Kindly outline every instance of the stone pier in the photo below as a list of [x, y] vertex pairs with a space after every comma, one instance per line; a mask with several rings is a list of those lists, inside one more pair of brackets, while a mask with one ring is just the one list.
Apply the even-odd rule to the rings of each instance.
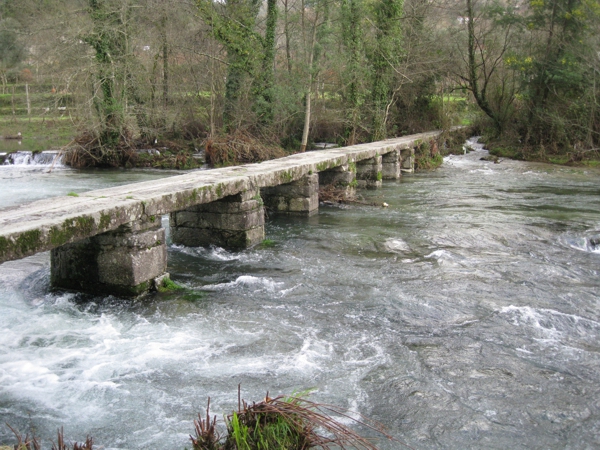
[[356, 173], [357, 187], [359, 188], [376, 189], [381, 187], [383, 177], [382, 156], [380, 155], [360, 161], [356, 163]]
[[271, 211], [279, 213], [310, 216], [318, 212], [318, 208], [319, 200], [318, 196], [319, 184], [319, 175], [315, 173], [303, 177], [302, 179], [289, 183], [276, 186], [263, 188], [261, 194], [266, 208]]
[[329, 170], [323, 171], [318, 174], [319, 186], [324, 187], [331, 186], [337, 190], [345, 190], [346, 197], [351, 197], [355, 195], [357, 183], [356, 178], [356, 165], [353, 161], [352, 163], [344, 164]]
[[401, 156], [401, 171], [407, 173], [414, 173], [415, 152], [414, 148], [405, 148], [400, 150]]
[[139, 221], [119, 226], [116, 230], [104, 233], [76, 242], [57, 247], [51, 251], [51, 285], [55, 287], [87, 292], [130, 296], [137, 295], [153, 288], [166, 272], [167, 264], [167, 251], [165, 241], [165, 229], [161, 227], [160, 217], [153, 220]]
[[197, 205], [183, 210], [171, 213], [170, 218], [171, 235], [173, 242], [191, 247], [215, 245], [231, 249], [241, 249], [253, 246], [264, 240], [264, 210], [260, 190], [256, 189], [246, 190], [210, 203]]
[[399, 179], [401, 176], [401, 155], [400, 150], [394, 150], [382, 156], [382, 178], [385, 180], [390, 180]]

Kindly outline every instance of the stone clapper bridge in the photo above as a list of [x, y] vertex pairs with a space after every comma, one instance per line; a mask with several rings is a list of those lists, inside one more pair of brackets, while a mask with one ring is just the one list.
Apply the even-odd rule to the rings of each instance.
[[399, 179], [402, 171], [413, 172], [415, 147], [420, 142], [436, 137], [441, 132], [435, 131], [377, 142], [327, 150], [302, 153], [259, 163], [201, 171], [160, 179], [87, 192], [76, 196], [55, 197], [0, 210], [0, 263], [51, 250], [51, 283], [53, 287], [98, 293], [133, 296], [155, 288], [167, 275], [167, 249], [164, 229], [161, 224], [161, 215], [170, 214], [171, 241], [188, 246], [204, 246], [212, 244], [231, 249], [241, 249], [260, 243], [264, 238], [264, 206], [275, 212], [310, 215], [318, 211], [318, 185], [332, 185], [344, 189], [380, 187], [383, 179]]

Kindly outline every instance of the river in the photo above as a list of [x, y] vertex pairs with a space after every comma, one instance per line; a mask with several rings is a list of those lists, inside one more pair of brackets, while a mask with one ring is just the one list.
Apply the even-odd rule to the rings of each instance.
[[[243, 399], [259, 401], [268, 390], [271, 396], [312, 389], [311, 400], [338, 405], [383, 423], [391, 435], [415, 449], [599, 449], [600, 443], [600, 171], [503, 160], [500, 164], [479, 160], [487, 152], [480, 150], [463, 156], [449, 156], [438, 171], [405, 176], [398, 182], [385, 181], [381, 190], [361, 192], [367, 201], [389, 203], [389, 208], [361, 205], [321, 206], [319, 214], [310, 218], [269, 217], [266, 227], [267, 243], [242, 252], [169, 245], [169, 269], [172, 279], [187, 288], [181, 292], [148, 295], [132, 301], [50, 291], [48, 253], [0, 265], [0, 444], [14, 441], [5, 423], [41, 437], [46, 447], [62, 425], [68, 438], [83, 441], [87, 433], [104, 449], [188, 449], [194, 421], [210, 396], [213, 413], [220, 417], [237, 407], [237, 385], [241, 384]], [[48, 175], [42, 170], [0, 167], [0, 207], [40, 198], [162, 176], [156, 172], [81, 173], [62, 168]], [[407, 447], [383, 439], [376, 442], [381, 450]]]

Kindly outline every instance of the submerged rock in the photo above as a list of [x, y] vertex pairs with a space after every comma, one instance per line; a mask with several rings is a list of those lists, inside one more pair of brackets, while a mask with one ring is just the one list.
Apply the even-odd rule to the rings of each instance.
[[497, 157], [499, 156], [491, 155], [487, 155], [485, 156], [480, 158], [480, 160], [486, 161], [490, 161], [495, 163], [496, 164], [500, 162], [500, 159]]

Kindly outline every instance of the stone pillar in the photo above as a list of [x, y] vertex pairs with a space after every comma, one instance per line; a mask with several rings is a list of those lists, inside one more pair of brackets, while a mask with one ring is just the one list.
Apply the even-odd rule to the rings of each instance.
[[409, 148], [400, 150], [401, 154], [401, 171], [403, 172], [410, 173], [414, 172], [414, 168], [415, 152], [414, 148]]
[[357, 184], [356, 177], [356, 163], [350, 163], [328, 170], [319, 172], [318, 179], [320, 188], [326, 188], [331, 187], [338, 191], [345, 191], [344, 194], [347, 197], [354, 197]]
[[382, 156], [377, 156], [375, 157], [357, 162], [356, 168], [357, 168], [356, 176], [359, 189], [360, 188], [374, 189], [382, 187], [382, 180], [383, 176], [382, 171]]
[[382, 173], [383, 179], [393, 180], [394, 179], [399, 179], [401, 176], [401, 156], [399, 150], [395, 150], [382, 156]]
[[171, 235], [173, 242], [193, 247], [200, 246], [207, 246], [212, 244], [231, 249], [241, 249], [253, 246], [264, 240], [264, 209], [259, 189], [253, 189], [218, 200], [214, 202], [199, 205], [180, 211], [171, 214]]
[[319, 182], [319, 174], [305, 175], [302, 179], [293, 182], [272, 187], [267, 187], [262, 189], [261, 193], [265, 206], [270, 210], [280, 213], [303, 215], [312, 215], [318, 212], [319, 196], [318, 198]]
[[54, 287], [94, 293], [134, 296], [155, 288], [155, 284], [166, 274], [167, 262], [167, 250], [165, 240], [165, 229], [161, 227], [160, 217], [153, 220], [123, 225], [116, 230], [105, 233], [70, 244], [66, 244], [51, 251], [51, 283]]

